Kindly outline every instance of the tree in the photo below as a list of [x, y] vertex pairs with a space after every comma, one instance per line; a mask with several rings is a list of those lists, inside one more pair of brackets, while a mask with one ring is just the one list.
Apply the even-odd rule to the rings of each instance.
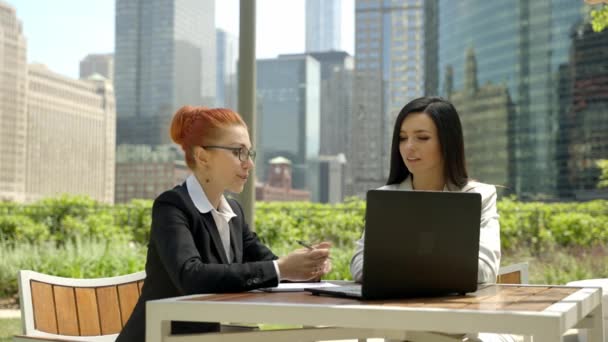
[[603, 159], [605, 160], [599, 160], [598, 159], [597, 164], [600, 169], [600, 174], [599, 181], [597, 187], [600, 188], [608, 188], [608, 159]]
[[599, 9], [595, 9], [591, 11], [592, 22], [592, 27], [595, 32], [600, 32], [608, 27], [608, 0], [585, 0], [586, 3], [594, 5], [597, 4], [606, 3]]

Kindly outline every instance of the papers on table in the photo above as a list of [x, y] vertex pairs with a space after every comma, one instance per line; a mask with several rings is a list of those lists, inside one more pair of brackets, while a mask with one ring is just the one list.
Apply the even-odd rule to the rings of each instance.
[[329, 282], [325, 282], [307, 282], [285, 283], [281, 283], [276, 287], [264, 288], [260, 288], [261, 291], [270, 292], [291, 292], [304, 291], [304, 289], [309, 288], [335, 287], [339, 285], [337, 285]]

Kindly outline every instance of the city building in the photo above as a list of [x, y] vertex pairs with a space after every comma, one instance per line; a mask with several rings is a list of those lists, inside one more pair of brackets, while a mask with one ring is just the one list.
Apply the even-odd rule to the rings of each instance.
[[558, 165], [560, 178], [558, 184], [559, 197], [567, 197], [583, 200], [601, 198], [608, 199], [608, 189], [597, 189], [600, 172], [596, 162], [608, 157], [608, 29], [601, 32], [593, 32], [589, 23], [584, 22], [571, 30], [572, 44], [568, 63], [563, 66], [563, 78], [560, 88], [560, 107], [562, 111], [561, 118], [558, 151]]
[[[473, 48], [477, 62], [476, 68], [477, 82], [481, 85], [491, 84], [505, 87], [514, 107], [508, 129], [512, 160], [509, 166], [509, 189], [522, 199], [557, 199], [572, 193], [572, 189], [565, 189], [567, 183], [562, 182], [560, 173], [568, 157], [564, 150], [563, 135], [569, 135], [563, 121], [563, 101], [570, 96], [560, 89], [569, 78], [568, 73], [572, 47], [575, 43], [570, 34], [584, 20], [590, 8], [584, 2], [540, 0], [530, 1], [511, 0], [495, 2], [476, 0], [451, 1], [446, 0], [436, 0], [436, 13], [427, 12], [427, 17], [435, 15], [427, 29], [429, 45], [434, 36], [438, 50], [436, 59], [427, 59], [427, 63], [437, 63], [426, 67], [428, 75], [438, 74], [436, 91], [441, 90], [441, 95], [466, 92], [467, 84], [467, 50]], [[488, 120], [503, 114], [487, 112]], [[601, 43], [589, 37], [589, 42]], [[598, 45], [597, 52], [606, 46]], [[501, 106], [497, 111], [505, 111]]]
[[145, 145], [119, 145], [116, 152], [116, 176], [115, 199], [116, 203], [125, 203], [135, 199], [154, 199], [163, 192], [183, 183], [191, 172], [184, 161], [182, 153], [175, 146], [167, 145], [153, 147]]
[[114, 59], [113, 54], [88, 54], [80, 63], [80, 67], [79, 74], [80, 79], [84, 79], [96, 73], [101, 75], [110, 80], [114, 79]]
[[256, 182], [256, 195], [255, 197], [257, 201], [310, 201], [310, 191], [295, 189], [292, 188], [292, 174], [291, 161], [283, 157], [278, 156], [269, 161], [268, 174], [266, 178], [268, 182], [264, 183]]
[[0, 0], [0, 201], [25, 201], [26, 175], [27, 111], [26, 104], [27, 88], [27, 46], [21, 22], [17, 18], [15, 8]]
[[320, 104], [320, 149], [319, 153], [325, 155], [335, 155], [341, 153], [346, 153], [350, 145], [350, 140], [352, 129], [351, 125], [352, 105], [352, 81], [354, 61], [353, 57], [346, 52], [342, 51], [327, 51], [325, 52], [317, 52], [302, 54], [285, 54], [279, 55], [279, 58], [297, 57], [302, 58], [307, 55], [312, 57], [318, 61], [321, 73]]
[[85, 80], [75, 80], [50, 71], [44, 65], [32, 64], [28, 66], [27, 85], [27, 111], [25, 193], [25, 201], [31, 201], [64, 193], [88, 195], [96, 200], [107, 203], [113, 203], [114, 199], [115, 131], [116, 119], [114, 91], [110, 81], [97, 74]]
[[341, 50], [341, 14], [342, 0], [306, 0], [306, 52], [316, 52], [336, 50]]
[[311, 172], [317, 173], [311, 179], [316, 180], [315, 188], [312, 192], [314, 195], [312, 199], [313, 202], [328, 203], [334, 204], [343, 202], [345, 195], [346, 167], [347, 161], [344, 154], [340, 154], [331, 156], [325, 155], [321, 155], [314, 160], [310, 161], [311, 165]]
[[238, 38], [230, 33], [217, 28], [216, 39], [217, 48], [216, 79], [216, 98], [215, 107], [230, 108], [236, 110], [238, 105], [237, 100], [238, 91], [237, 74], [237, 65], [239, 50]]
[[[263, 177], [268, 174], [267, 170], [269, 161], [278, 156], [282, 156], [292, 161], [293, 187], [297, 189], [309, 189], [306, 177], [308, 170], [308, 160], [316, 158], [319, 154], [320, 130], [320, 65], [316, 59], [307, 55], [287, 55], [271, 59], [262, 59], [257, 61], [257, 85], [259, 108], [257, 119], [257, 134], [255, 142], [259, 154], [256, 163], [257, 174]], [[262, 178], [263, 182], [267, 180]]]
[[[514, 111], [513, 105], [507, 89], [504, 85], [491, 84], [479, 85], [477, 79], [477, 64], [474, 52], [472, 48], [467, 51], [465, 73], [465, 81], [462, 91], [449, 93], [448, 97], [459, 112], [464, 134], [466, 161], [469, 176], [479, 181], [497, 185], [500, 192], [507, 193], [512, 192], [510, 187], [513, 181], [508, 178], [512, 176], [513, 150], [509, 130]], [[445, 77], [452, 77], [448, 73]]]
[[352, 179], [349, 183], [349, 194], [364, 195], [367, 190], [384, 185], [388, 176], [391, 138], [395, 119], [402, 107], [408, 102], [424, 94], [425, 86], [425, 51], [424, 4], [422, 0], [395, 1], [367, 0], [355, 0], [355, 73], [354, 78], [352, 120], [353, 129], [352, 152], [347, 156], [352, 168]]
[[214, 0], [200, 1], [164, 1], [160, 2], [140, 0], [116, 0], [115, 60], [115, 79], [117, 110], [118, 116], [117, 139], [119, 144], [150, 144], [154, 145], [170, 143], [167, 124], [174, 112], [183, 105], [214, 105], [216, 92], [216, 55], [215, 4]]
[[320, 154], [325, 155], [336, 155], [340, 153], [346, 154], [349, 150], [352, 131], [351, 123], [352, 109], [353, 70], [354, 64], [354, 58], [344, 51], [330, 51], [326, 52], [315, 52], [308, 54], [320, 62], [321, 74], [321, 88], [320, 121], [321, 130], [320, 139]]

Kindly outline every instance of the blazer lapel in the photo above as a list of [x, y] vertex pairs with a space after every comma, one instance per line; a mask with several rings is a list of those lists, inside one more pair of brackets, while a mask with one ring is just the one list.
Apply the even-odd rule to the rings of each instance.
[[209, 233], [211, 237], [217, 253], [224, 264], [228, 264], [229, 262], [226, 255], [217, 227], [213, 218], [212, 214], [210, 213], [200, 214], [203, 219], [203, 224]]
[[238, 216], [230, 220], [229, 224], [231, 236], [231, 246], [234, 262], [238, 263], [242, 263], [243, 259], [243, 242], [241, 237], [242, 233], [237, 227], [235, 222], [238, 218]]

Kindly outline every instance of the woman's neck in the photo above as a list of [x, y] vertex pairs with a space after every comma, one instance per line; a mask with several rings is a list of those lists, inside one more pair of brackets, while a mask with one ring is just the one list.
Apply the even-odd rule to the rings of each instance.
[[195, 175], [201, 187], [207, 198], [213, 207], [217, 209], [219, 206], [220, 201], [223, 193], [223, 189], [217, 187], [211, 182], [205, 182], [206, 177], [202, 175], [196, 174]]
[[412, 186], [413, 190], [434, 191], [442, 191], [445, 186], [445, 181], [444, 177], [437, 176], [433, 175], [421, 175], [414, 177], [413, 173], [411, 176], [412, 182]]

